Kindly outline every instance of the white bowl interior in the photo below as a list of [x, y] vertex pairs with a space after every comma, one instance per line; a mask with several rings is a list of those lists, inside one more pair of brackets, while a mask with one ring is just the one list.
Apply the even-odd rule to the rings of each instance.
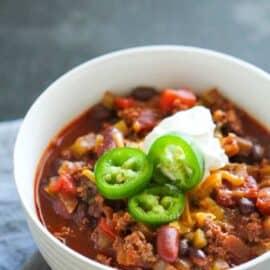
[[39, 227], [44, 234], [49, 234], [41, 226], [37, 218], [34, 202], [34, 181], [37, 165], [43, 152], [50, 141], [64, 126], [90, 106], [99, 100], [105, 90], [111, 90], [120, 94], [127, 93], [133, 87], [140, 85], [150, 85], [158, 88], [188, 86], [199, 92], [208, 88], [217, 87], [228, 97], [270, 127], [270, 115], [268, 111], [268, 101], [270, 97], [270, 80], [268, 74], [240, 60], [217, 53], [195, 48], [171, 46], [155, 46], [128, 50], [104, 56], [88, 62], [67, 73], [50, 86], [38, 99], [27, 114], [18, 136], [14, 154], [15, 175], [17, 187], [24, 207], [32, 222]]

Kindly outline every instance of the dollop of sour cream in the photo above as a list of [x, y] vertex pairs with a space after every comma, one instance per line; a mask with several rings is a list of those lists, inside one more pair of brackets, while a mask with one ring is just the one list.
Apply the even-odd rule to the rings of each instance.
[[214, 131], [216, 126], [212, 119], [211, 115], [210, 110], [202, 106], [196, 106], [192, 108], [184, 111], [178, 112], [173, 115], [162, 120], [145, 138], [143, 144], [143, 151], [148, 152], [153, 142], [159, 137], [169, 133], [177, 133], [189, 136], [194, 140], [201, 151], [204, 157], [205, 163], [205, 171], [203, 179], [207, 177], [211, 171], [224, 167], [228, 162], [228, 158], [221, 146], [219, 141], [214, 135]]

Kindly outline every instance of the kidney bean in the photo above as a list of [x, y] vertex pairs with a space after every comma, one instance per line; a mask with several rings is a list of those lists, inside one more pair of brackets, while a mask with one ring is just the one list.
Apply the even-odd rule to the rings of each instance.
[[199, 249], [190, 248], [189, 251], [190, 258], [193, 263], [200, 267], [204, 266], [208, 263], [206, 255], [203, 250]]
[[182, 239], [181, 241], [180, 239], [179, 246], [179, 254], [182, 258], [183, 257], [188, 255], [189, 246], [188, 239]]
[[172, 227], [166, 225], [159, 228], [157, 232], [157, 252], [161, 259], [165, 261], [170, 263], [175, 262], [178, 256], [179, 248], [179, 234], [176, 228]]
[[155, 89], [151, 87], [141, 86], [142, 87], [137, 87], [133, 89], [131, 94], [135, 99], [143, 101], [146, 101], [150, 99], [158, 93]]
[[254, 211], [255, 207], [254, 203], [250, 200], [246, 198], [241, 198], [239, 201], [239, 208], [240, 212], [244, 215], [248, 215], [252, 213]]

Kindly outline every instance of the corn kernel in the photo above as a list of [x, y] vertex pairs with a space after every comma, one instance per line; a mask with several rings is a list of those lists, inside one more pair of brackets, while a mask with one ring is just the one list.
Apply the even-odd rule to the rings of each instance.
[[193, 244], [196, 248], [200, 249], [206, 246], [207, 245], [207, 241], [204, 231], [200, 229], [197, 229], [194, 234], [193, 240]]

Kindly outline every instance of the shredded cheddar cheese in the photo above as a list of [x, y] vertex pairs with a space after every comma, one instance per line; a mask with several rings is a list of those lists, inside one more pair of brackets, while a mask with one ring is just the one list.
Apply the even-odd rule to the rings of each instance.
[[235, 186], [241, 186], [244, 182], [244, 177], [237, 176], [227, 171], [223, 170], [219, 170], [219, 171], [214, 172], [207, 177], [200, 185], [200, 186], [193, 191], [191, 193], [193, 197], [197, 197], [200, 199], [204, 198], [209, 196], [214, 189], [222, 185], [222, 181], [225, 180]]

